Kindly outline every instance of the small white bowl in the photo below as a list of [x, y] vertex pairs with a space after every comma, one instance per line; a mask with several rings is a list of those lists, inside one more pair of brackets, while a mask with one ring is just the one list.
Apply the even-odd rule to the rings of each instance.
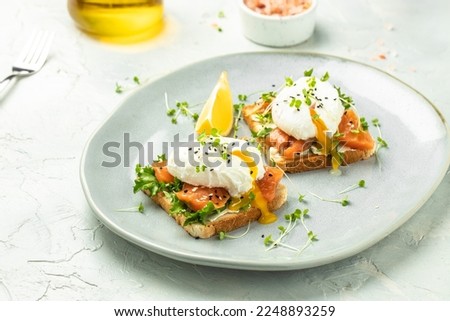
[[286, 47], [295, 45], [303, 42], [310, 38], [314, 31], [317, 2], [317, 0], [311, 0], [311, 7], [304, 11], [298, 14], [286, 16], [264, 15], [254, 11], [245, 5], [244, 0], [237, 0], [241, 18], [241, 22], [243, 33], [247, 38], [256, 43], [267, 46], [276, 47]]

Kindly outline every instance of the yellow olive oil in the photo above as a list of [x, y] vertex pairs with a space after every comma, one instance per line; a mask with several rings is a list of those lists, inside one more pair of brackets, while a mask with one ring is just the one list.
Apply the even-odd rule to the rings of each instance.
[[70, 14], [80, 29], [93, 36], [101, 40], [112, 42], [121, 42], [125, 43], [142, 41], [156, 36], [163, 29], [163, 0], [68, 0], [68, 9]]

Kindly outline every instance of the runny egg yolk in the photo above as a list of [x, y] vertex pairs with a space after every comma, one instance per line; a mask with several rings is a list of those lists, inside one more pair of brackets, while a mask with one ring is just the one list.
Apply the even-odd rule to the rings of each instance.
[[316, 112], [314, 108], [310, 108], [310, 112], [311, 118], [313, 123], [316, 128], [316, 140], [320, 143], [322, 147], [322, 151], [327, 155], [331, 154], [332, 162], [332, 166], [333, 170], [337, 170], [341, 163], [341, 158], [337, 150], [337, 145], [333, 143], [332, 139], [327, 135], [328, 128], [324, 122]]
[[[250, 203], [251, 201], [251, 205], [257, 208], [261, 211], [261, 215], [257, 222], [264, 224], [274, 223], [277, 219], [277, 216], [268, 209], [267, 200], [263, 196], [261, 191], [256, 183], [256, 178], [258, 174], [258, 168], [254, 160], [250, 155], [239, 150], [236, 150], [231, 153], [239, 158], [246, 163], [249, 168], [252, 179], [252, 187], [250, 191], [243, 196], [243, 198], [237, 198], [233, 199], [229, 207], [230, 210], [239, 210], [243, 206]], [[250, 201], [250, 193], [254, 193], [254, 199]]]

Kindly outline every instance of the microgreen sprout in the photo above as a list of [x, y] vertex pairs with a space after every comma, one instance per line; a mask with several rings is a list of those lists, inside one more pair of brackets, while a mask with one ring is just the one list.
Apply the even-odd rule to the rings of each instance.
[[205, 166], [207, 165], [202, 164], [204, 165], [199, 166], [201, 165], [198, 165], [195, 167], [196, 173], [203, 172], [205, 171], [207, 167]]
[[377, 138], [377, 145], [375, 151], [375, 155], [381, 170], [381, 160], [379, 157], [379, 150], [382, 148], [387, 148], [389, 147], [387, 142], [386, 141], [382, 136], [381, 129], [381, 125], [379, 122], [378, 118], [374, 118], [373, 120], [372, 118], [372, 125], [377, 128], [379, 136]]
[[230, 239], [238, 239], [243, 237], [248, 234], [248, 233], [250, 229], [250, 221], [245, 232], [239, 235], [231, 235], [223, 231], [219, 232], [218, 236], [219, 240]]
[[286, 87], [290, 87], [294, 85], [294, 80], [290, 77], [285, 77], [285, 85]]
[[257, 139], [258, 138], [263, 138], [267, 136], [273, 129], [274, 128], [268, 127], [264, 127], [259, 130], [260, 131], [254, 132], [252, 130], [252, 137]]
[[378, 119], [377, 118], [373, 118], [375, 119], [372, 119], [372, 124], [377, 128], [379, 135], [377, 138], [378, 143], [377, 150], [380, 148], [387, 148], [388, 146], [387, 142], [383, 139], [381, 131], [381, 126]]
[[139, 202], [141, 203], [137, 206], [129, 208], [119, 209], [115, 210], [118, 212], [135, 212], [144, 213], [144, 206], [142, 202]]
[[269, 247], [265, 250], [268, 251], [276, 247], [282, 246], [295, 251], [298, 251], [298, 249], [282, 242], [285, 237], [295, 228], [297, 224], [297, 219], [304, 213], [300, 209], [296, 209], [292, 214], [285, 215], [285, 219], [288, 221], [288, 225], [286, 227], [282, 226], [278, 226], [278, 230], [280, 231], [280, 236], [274, 240], [271, 235], [270, 235], [264, 239], [264, 244]]
[[312, 68], [308, 70], [305, 70], [304, 72], [304, 76], [306, 77], [310, 77], [313, 73], [313, 68]]
[[365, 187], [365, 180], [361, 180], [356, 184], [354, 184], [350, 186], [338, 193], [339, 194], [341, 194], [354, 190], [354, 189], [363, 188]]
[[239, 94], [238, 97], [239, 101], [243, 102], [247, 100], [248, 96], [244, 94]]
[[362, 130], [367, 131], [369, 127], [369, 126], [365, 118], [366, 117], [361, 117], [360, 120], [360, 128], [361, 126]]
[[387, 148], [388, 146], [387, 142], [382, 138], [381, 137], [377, 137], [377, 141], [379, 144], [378, 143], [379, 148]]
[[[310, 230], [309, 230], [304, 221], [305, 218], [309, 217], [308, 212], [309, 214], [309, 209], [300, 210], [302, 209], [296, 209], [293, 213], [284, 215], [284, 217], [287, 222], [287, 226], [277, 226], [280, 234], [277, 239], [274, 239], [271, 234], [264, 238], [264, 245], [267, 247], [266, 252], [276, 247], [284, 247], [289, 249], [300, 253], [310, 245], [314, 241], [318, 240], [316, 235]], [[304, 247], [299, 248], [289, 245], [283, 242], [283, 240], [298, 224], [299, 221], [306, 231], [307, 236], [307, 240], [303, 246]]]
[[319, 79], [323, 82], [324, 82], [328, 80], [329, 78], [329, 73], [327, 72]]
[[163, 154], [157, 155], [157, 159], [153, 161], [156, 163], [163, 162], [167, 160], [166, 156], [163, 152]]
[[309, 87], [309, 88], [313, 89], [315, 87], [316, 83], [316, 78], [313, 76], [311, 76], [307, 81], [307, 83]]
[[300, 107], [302, 103], [303, 102], [299, 99], [294, 98], [296, 97], [292, 97], [289, 106], [292, 107], [296, 108], [298, 111]]
[[354, 103], [352, 97], [348, 96], [342, 92], [340, 87], [335, 86], [333, 87], [337, 90], [339, 98], [342, 104], [345, 109], [350, 109], [348, 108], [354, 107]]
[[261, 94], [261, 99], [266, 102], [270, 102], [276, 97], [277, 93], [273, 91], [268, 91], [270, 92], [265, 92]]
[[192, 119], [194, 122], [197, 121], [199, 116], [197, 112], [193, 112], [189, 109], [197, 106], [201, 104], [195, 104], [197, 105], [190, 106], [188, 102], [184, 101], [177, 101], [174, 109], [169, 106], [167, 91], [165, 95], [166, 115], [170, 117], [171, 119], [172, 124], [177, 124], [178, 122], [178, 117], [181, 115]]
[[235, 113], [235, 120], [233, 126], [233, 137], [236, 138], [237, 138], [238, 135], [239, 123], [241, 119], [242, 111], [245, 106], [245, 103], [243, 103], [247, 100], [248, 96], [244, 94], [239, 94], [238, 96], [238, 100], [241, 101], [237, 104], [234, 104], [233, 106]]
[[225, 14], [224, 11], [219, 11], [217, 16], [219, 17], [217, 18], [225, 18]]
[[347, 196], [342, 199], [330, 199], [324, 198], [314, 193], [310, 192], [309, 192], [310, 194], [319, 199], [322, 201], [336, 203], [338, 203], [345, 207], [346, 205], [347, 207], [350, 203], [349, 199], [348, 201], [348, 196]]
[[[125, 85], [118, 82], [115, 83], [115, 92], [119, 94], [120, 94], [128, 90], [134, 89], [135, 88], [143, 83], [138, 76], [133, 76], [132, 78], [130, 77], [125, 78]], [[133, 83], [130, 82], [132, 81]]]
[[313, 93], [313, 87], [308, 90], [304, 88], [302, 91], [304, 98], [304, 103], [309, 106], [312, 104], [312, 99], [315, 99]]
[[123, 87], [119, 84], [116, 82], [115, 87], [115, 92], [118, 93], [122, 93], [123, 91]]
[[302, 194], [299, 193], [298, 200], [300, 203], [305, 202], [305, 199], [306, 195]]

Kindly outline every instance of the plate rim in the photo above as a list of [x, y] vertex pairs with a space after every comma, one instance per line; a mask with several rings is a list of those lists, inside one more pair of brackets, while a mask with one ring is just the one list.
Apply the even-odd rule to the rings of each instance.
[[272, 50], [273, 51], [250, 51], [230, 53], [197, 60], [159, 75], [121, 99], [109, 114], [90, 135], [83, 149], [79, 165], [79, 175], [83, 191], [90, 207], [98, 219], [111, 231], [121, 237], [149, 251], [168, 258], [193, 264], [223, 268], [244, 270], [273, 271], [298, 270], [325, 265], [353, 256], [371, 247], [399, 228], [415, 214], [429, 199], [441, 183], [450, 165], [450, 149], [447, 153], [446, 166], [438, 176], [433, 185], [411, 209], [385, 231], [368, 242], [342, 250], [338, 254], [323, 258], [316, 258], [306, 261], [283, 261], [278, 264], [274, 261], [268, 262], [250, 261], [230, 259], [225, 257], [219, 258], [197, 254], [193, 255], [174, 249], [169, 249], [154, 243], [150, 243], [134, 235], [110, 220], [107, 215], [98, 208], [91, 194], [84, 171], [89, 148], [92, 142], [97, 135], [123, 106], [134, 96], [154, 83], [172, 74], [209, 61], [227, 57], [246, 55], [300, 55], [311, 56], [353, 63], [376, 71], [398, 82], [424, 100], [434, 111], [441, 120], [445, 128], [447, 139], [450, 139], [450, 128], [443, 114], [433, 102], [416, 89], [404, 81], [377, 67], [345, 57], [317, 52]]

